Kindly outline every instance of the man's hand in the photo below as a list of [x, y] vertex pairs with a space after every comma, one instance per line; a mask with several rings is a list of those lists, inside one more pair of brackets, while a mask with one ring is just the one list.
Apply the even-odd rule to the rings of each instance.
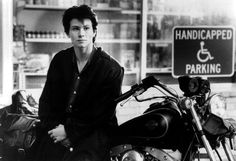
[[60, 124], [53, 129], [49, 131], [48, 132], [48, 133], [50, 136], [54, 141], [54, 143], [61, 142], [61, 141], [66, 139], [67, 137], [65, 130], [64, 125]]
[[61, 143], [62, 145], [68, 148], [71, 146], [71, 143], [69, 139], [67, 138], [61, 141]]

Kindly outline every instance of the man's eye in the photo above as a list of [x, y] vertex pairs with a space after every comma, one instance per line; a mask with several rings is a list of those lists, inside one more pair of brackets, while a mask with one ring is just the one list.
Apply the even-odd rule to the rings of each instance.
[[91, 28], [89, 27], [84, 27], [84, 30], [89, 30]]
[[79, 28], [72, 28], [73, 31], [75, 31], [79, 30]]

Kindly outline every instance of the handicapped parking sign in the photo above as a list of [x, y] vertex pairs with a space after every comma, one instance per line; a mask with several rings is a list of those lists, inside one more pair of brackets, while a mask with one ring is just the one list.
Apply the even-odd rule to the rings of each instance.
[[235, 46], [234, 38], [235, 32], [233, 27], [226, 26], [222, 27], [218, 26], [206, 27], [178, 26], [180, 27], [174, 27], [173, 31], [172, 62], [172, 73], [173, 77], [177, 77], [183, 75], [203, 76], [212, 77], [221, 77], [232, 76], [234, 73], [234, 52]]

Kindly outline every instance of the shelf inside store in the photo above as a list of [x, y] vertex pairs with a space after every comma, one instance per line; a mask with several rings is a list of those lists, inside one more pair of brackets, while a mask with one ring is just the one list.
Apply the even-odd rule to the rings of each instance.
[[[26, 4], [24, 8], [26, 9], [37, 10], [65, 10], [69, 7], [64, 6], [60, 6], [46, 5], [32, 5]], [[121, 8], [119, 7], [102, 7], [104, 8], [98, 7], [93, 7], [93, 10], [98, 11], [121, 11]]]
[[45, 76], [48, 74], [45, 72], [24, 72], [23, 74], [26, 76]]
[[128, 74], [126, 75], [131, 74], [138, 74], [139, 73], [139, 69], [137, 68], [133, 68], [135, 69], [125, 69], [124, 74]]
[[167, 16], [165, 15], [172, 16], [191, 16], [192, 17], [194, 15], [198, 14], [199, 16], [199, 13], [187, 12], [180, 12], [176, 11], [178, 12], [174, 11], [148, 11], [148, 15], [158, 15], [163, 16], [163, 15]]
[[[119, 7], [111, 7], [107, 6], [109, 7], [93, 7], [93, 10], [98, 11], [113, 11], [111, 12], [117, 11], [122, 13], [123, 14], [136, 15], [140, 15], [141, 13], [141, 11], [139, 10], [123, 9]], [[67, 9], [69, 7], [64, 6], [60, 6], [46, 5], [34, 5], [26, 4], [24, 8], [30, 10], [58, 10], [58, 11], [62, 10], [62, 11]]]
[[99, 38], [95, 41], [98, 43], [125, 43], [130, 44], [128, 43], [132, 44], [136, 44], [141, 42], [140, 41], [139, 39], [99, 39]]
[[166, 40], [156, 39], [158, 40], [154, 39], [149, 39], [148, 38], [147, 43], [151, 43], [158, 44], [161, 46], [169, 46], [167, 45], [172, 43], [172, 40]]
[[[37, 76], [45, 76], [48, 74], [45, 72], [23, 72], [24, 76], [28, 76], [26, 77], [30, 76], [34, 76], [32, 77]], [[126, 70], [125, 70], [124, 74], [128, 74], [126, 75], [131, 74], [138, 74], [139, 70], [135, 68], [136, 69]]]
[[109, 23], [115, 24], [118, 23], [119, 24], [123, 23], [130, 24], [135, 24], [140, 23], [140, 21], [136, 19], [131, 19], [133, 20], [129, 19], [102, 19], [98, 20], [98, 22], [99, 24], [104, 23], [105, 24], [106, 23], [110, 24]]
[[171, 67], [165, 67], [161, 68], [146, 68], [146, 73], [171, 73], [172, 71]]
[[141, 13], [141, 11], [137, 10], [131, 10], [121, 9], [121, 13], [123, 14], [136, 15], [140, 15]]
[[[68, 38], [26, 38], [25, 41], [31, 43], [29, 42], [36, 43], [71, 43], [71, 40]], [[130, 44], [140, 43], [140, 40], [138, 39], [98, 39], [97, 38], [96, 43], [132, 43]]]
[[68, 38], [26, 38], [25, 40], [26, 42], [30, 42], [35, 43], [33, 42], [38, 43], [69, 43], [72, 41]]

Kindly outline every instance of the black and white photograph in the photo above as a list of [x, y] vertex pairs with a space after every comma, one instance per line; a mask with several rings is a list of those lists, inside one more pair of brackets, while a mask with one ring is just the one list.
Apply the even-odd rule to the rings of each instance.
[[236, 0], [0, 0], [0, 161], [236, 161], [236, 11]]

